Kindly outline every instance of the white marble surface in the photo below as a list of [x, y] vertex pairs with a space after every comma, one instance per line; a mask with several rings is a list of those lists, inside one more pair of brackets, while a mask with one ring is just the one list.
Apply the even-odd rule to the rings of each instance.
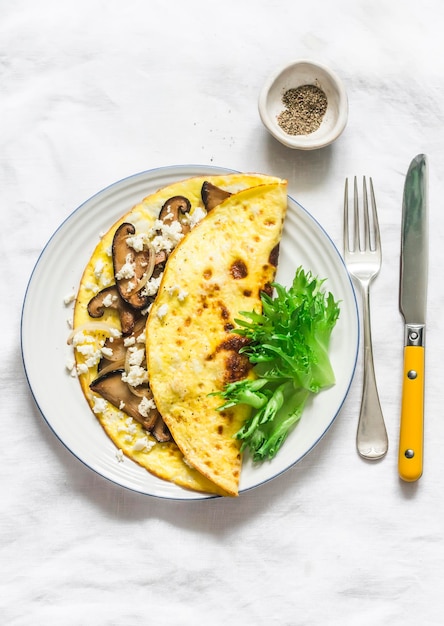
[[[444, 14], [442, 1], [322, 0], [312, 3], [271, 0], [208, 2], [201, 1], [81, 0], [74, 2], [3, 0], [0, 5], [0, 108], [1, 302], [2, 352], [0, 381], [2, 404], [0, 559], [0, 610], [3, 625], [244, 624], [291, 626], [439, 625], [443, 623], [444, 505], [442, 495], [444, 474], [441, 355], [443, 238], [444, 86], [442, 25]], [[374, 348], [381, 400], [390, 438], [390, 450], [384, 461], [372, 464], [359, 459], [354, 444], [361, 387], [361, 364], [345, 406], [331, 431], [309, 456], [281, 477], [234, 500], [226, 499], [187, 503], [153, 499], [124, 490], [94, 474], [69, 453], [48, 428], [36, 408], [25, 381], [20, 354], [20, 313], [27, 282], [42, 248], [58, 225], [84, 200], [113, 181], [142, 170], [191, 162], [288, 177], [291, 194], [320, 221], [340, 248], [344, 177], [365, 174], [374, 178], [380, 214], [384, 263], [372, 293]], [[403, 328], [397, 305], [401, 204], [404, 179], [411, 158], [422, 151], [428, 155], [430, 167], [430, 259], [424, 476], [415, 484], [401, 483], [397, 474], [397, 443], [400, 402]], [[285, 61], [300, 57], [321, 61], [336, 70], [346, 84], [350, 105], [349, 123], [342, 137], [332, 147], [312, 153], [287, 150], [266, 133], [257, 114], [257, 98], [264, 79]]]

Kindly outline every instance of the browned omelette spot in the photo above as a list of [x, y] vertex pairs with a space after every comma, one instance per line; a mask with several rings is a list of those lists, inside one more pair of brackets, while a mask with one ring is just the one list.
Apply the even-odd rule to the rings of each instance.
[[232, 276], [235, 280], [242, 279], [248, 276], [248, 269], [246, 263], [241, 259], [236, 259], [232, 264], [230, 268], [230, 272]]
[[278, 263], [279, 255], [279, 244], [277, 244], [272, 250], [269, 257], [269, 263], [275, 267], [277, 267]]

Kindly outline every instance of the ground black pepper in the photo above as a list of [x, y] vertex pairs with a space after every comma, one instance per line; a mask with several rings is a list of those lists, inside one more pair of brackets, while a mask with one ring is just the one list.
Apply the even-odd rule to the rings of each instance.
[[277, 117], [278, 124], [288, 135], [306, 135], [311, 133], [318, 129], [327, 110], [327, 98], [323, 90], [312, 84], [307, 84], [296, 88], [291, 88], [284, 93], [282, 100], [285, 108]]

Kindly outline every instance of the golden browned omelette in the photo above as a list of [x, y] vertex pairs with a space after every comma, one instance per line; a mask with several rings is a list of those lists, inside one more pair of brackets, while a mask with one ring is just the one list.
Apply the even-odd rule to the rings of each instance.
[[244, 405], [222, 412], [216, 411], [221, 399], [209, 394], [222, 390], [223, 384], [249, 376], [249, 361], [239, 353], [243, 338], [231, 332], [240, 310], [260, 309], [260, 292], [269, 289], [275, 275], [280, 237], [287, 204], [286, 181], [265, 175], [231, 174], [219, 176], [197, 177], [174, 183], [147, 197], [124, 216], [101, 238], [83, 274], [74, 311], [74, 329], [70, 336], [75, 352], [77, 372], [84, 395], [100, 423], [117, 448], [117, 456], [127, 456], [158, 477], [189, 489], [223, 495], [237, 495], [241, 468], [240, 444], [233, 436], [250, 413]]

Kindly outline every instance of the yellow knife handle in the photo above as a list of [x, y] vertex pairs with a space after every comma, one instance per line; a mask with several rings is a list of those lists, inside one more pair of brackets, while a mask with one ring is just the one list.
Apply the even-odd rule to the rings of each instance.
[[424, 407], [424, 385], [425, 351], [424, 346], [404, 346], [404, 364], [400, 429], [398, 464], [399, 475], [404, 481], [413, 482], [421, 477], [423, 470]]

